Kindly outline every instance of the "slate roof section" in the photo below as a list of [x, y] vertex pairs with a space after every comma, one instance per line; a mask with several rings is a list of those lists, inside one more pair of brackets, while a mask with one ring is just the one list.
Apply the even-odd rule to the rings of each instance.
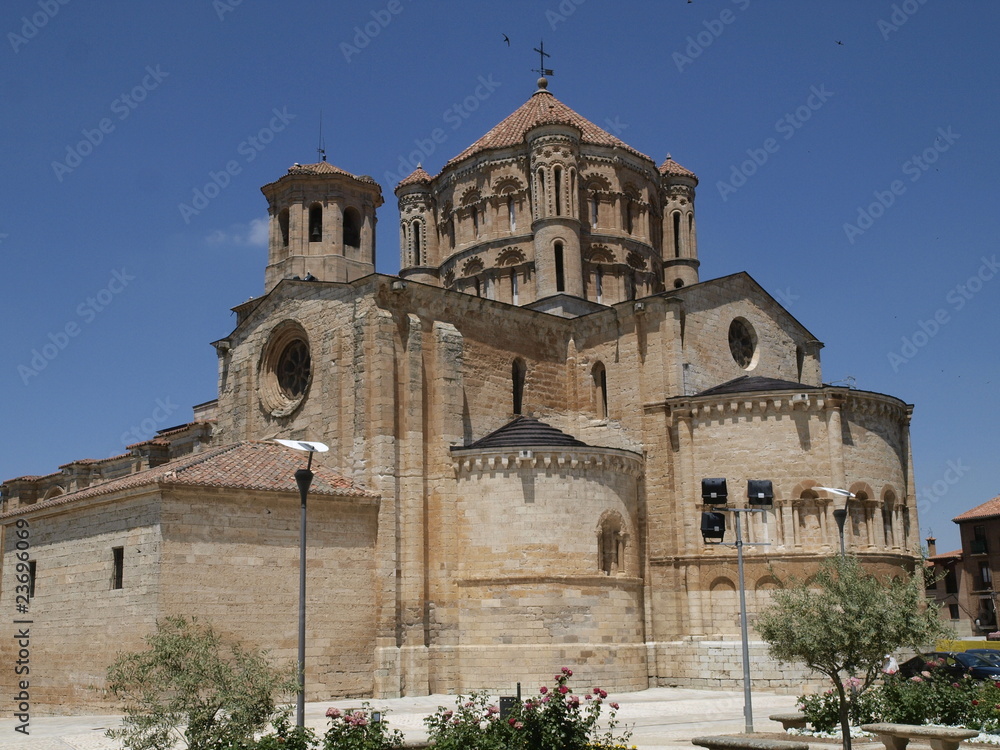
[[576, 447], [587, 448], [592, 447], [546, 423], [534, 418], [519, 416], [510, 422], [467, 446], [452, 446], [451, 451], [476, 449], [481, 450], [512, 448], [523, 448]]
[[986, 502], [967, 511], [952, 519], [955, 523], [971, 520], [980, 520], [997, 517], [1000, 517], [1000, 495]]
[[817, 386], [812, 386], [792, 381], [756, 376], [742, 376], [705, 390], [697, 394], [697, 396], [751, 392], [785, 390], [818, 390]]
[[445, 168], [486, 150], [515, 146], [524, 142], [527, 132], [540, 125], [557, 124], [573, 126], [581, 132], [581, 142], [588, 144], [620, 148], [652, 162], [651, 158], [633, 148], [580, 115], [557, 99], [547, 90], [540, 88], [525, 103], [474, 143], [446, 163]]
[[[294, 478], [295, 471], [306, 466], [306, 455], [273, 443], [260, 441], [248, 441], [213, 448], [168, 462], [156, 467], [98, 484], [75, 492], [63, 494], [48, 500], [16, 508], [0, 515], [5, 518], [44, 508], [67, 504], [75, 501], [125, 490], [155, 485], [166, 486], [208, 487], [276, 492], [299, 493]], [[314, 478], [309, 491], [310, 496], [318, 495], [377, 499], [378, 495], [314, 461], [313, 466]]]

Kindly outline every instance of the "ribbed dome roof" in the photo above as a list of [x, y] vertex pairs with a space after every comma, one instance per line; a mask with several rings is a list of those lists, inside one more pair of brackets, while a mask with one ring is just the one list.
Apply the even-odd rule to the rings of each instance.
[[556, 428], [535, 418], [519, 416], [510, 422], [467, 446], [452, 446], [451, 450], [538, 447], [591, 447]]

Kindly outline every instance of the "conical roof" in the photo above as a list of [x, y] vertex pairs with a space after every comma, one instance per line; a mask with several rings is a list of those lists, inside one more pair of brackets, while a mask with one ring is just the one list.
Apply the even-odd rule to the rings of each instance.
[[653, 162], [653, 160], [588, 120], [560, 101], [544, 88], [540, 88], [525, 103], [474, 143], [446, 163], [445, 168], [486, 150], [513, 146], [524, 142], [526, 134], [535, 127], [548, 124], [560, 124], [573, 126], [581, 132], [582, 143], [620, 148]]
[[452, 446], [451, 450], [541, 447], [591, 447], [556, 428], [535, 418], [520, 416], [467, 446]]
[[397, 190], [400, 188], [415, 184], [428, 183], [432, 181], [432, 177], [424, 170], [422, 166], [418, 164], [417, 168], [413, 172], [398, 183], [395, 189]]
[[659, 173], [666, 175], [672, 175], [688, 177], [694, 179], [697, 183], [697, 177], [693, 172], [682, 166], [672, 159], [669, 153], [666, 158], [659, 168]]

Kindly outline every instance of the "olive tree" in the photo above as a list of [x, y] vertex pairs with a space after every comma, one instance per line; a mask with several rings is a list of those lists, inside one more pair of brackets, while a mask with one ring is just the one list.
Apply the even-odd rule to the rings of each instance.
[[780, 661], [800, 663], [830, 678], [839, 700], [839, 714], [845, 750], [851, 747], [849, 721], [851, 696], [845, 686], [845, 679], [857, 678], [855, 695], [860, 695], [872, 685], [879, 675], [884, 656], [904, 647], [916, 649], [949, 632], [939, 619], [936, 607], [925, 601], [923, 571], [880, 577], [867, 572], [855, 556], [833, 558], [823, 563], [818, 572], [808, 583], [795, 581], [774, 591], [771, 605], [758, 616], [755, 627], [762, 639], [768, 643], [770, 656]]
[[271, 665], [265, 652], [236, 643], [227, 643], [210, 627], [193, 618], [171, 617], [159, 623], [155, 632], [146, 638], [148, 650], [120, 654], [107, 673], [108, 686], [113, 695], [124, 703], [122, 727], [108, 731], [108, 737], [120, 739], [130, 750], [169, 750], [179, 742], [190, 750], [239, 746], [248, 743], [279, 714], [277, 697], [294, 693], [297, 683], [292, 669], [277, 669]]

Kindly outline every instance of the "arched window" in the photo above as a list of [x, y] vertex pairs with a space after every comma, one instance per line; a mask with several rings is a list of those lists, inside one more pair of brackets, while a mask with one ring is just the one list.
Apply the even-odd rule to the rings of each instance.
[[476, 207], [472, 205], [471, 210], [471, 215], [473, 227], [473, 234], [475, 238], [479, 238], [480, 234], [479, 220], [478, 215], [478, 211]]
[[634, 227], [634, 208], [632, 202], [626, 197], [625, 214], [625, 229], [628, 234], [632, 234]]
[[517, 270], [512, 268], [510, 272], [511, 296], [512, 304], [517, 305], [519, 300], [518, 279]]
[[507, 203], [509, 226], [510, 231], [512, 232], [516, 231], [516, 215], [515, 202], [513, 197], [508, 197]]
[[596, 302], [602, 303], [603, 299], [603, 265], [597, 265], [595, 271]]
[[599, 209], [599, 200], [596, 194], [590, 196], [590, 221], [592, 227], [598, 227]]
[[634, 273], [630, 268], [624, 271], [625, 279], [624, 277], [626, 288], [626, 295], [628, 300], [635, 300], [636, 296], [636, 283]]
[[894, 535], [893, 520], [893, 515], [895, 503], [895, 495], [891, 490], [884, 494], [883, 501], [882, 515], [883, 523], [883, 532], [886, 548], [896, 547]]
[[537, 216], [539, 218], [546, 216], [547, 212], [546, 202], [547, 198], [546, 194], [545, 173], [543, 168], [539, 168], [537, 172], [538, 205]]
[[411, 225], [413, 253], [413, 265], [417, 266], [421, 265], [421, 238], [422, 222], [418, 221], [413, 221]]
[[343, 243], [345, 247], [351, 247], [356, 248], [360, 247], [361, 241], [361, 216], [357, 209], [353, 207], [349, 207], [344, 211], [343, 222]]
[[598, 567], [605, 575], [612, 575], [624, 570], [626, 557], [625, 558], [626, 536], [623, 532], [623, 522], [621, 516], [611, 511], [606, 517], [601, 520], [598, 530]]
[[592, 373], [595, 401], [598, 418], [603, 419], [608, 419], [608, 399], [607, 376], [606, 369], [602, 362], [597, 362], [592, 369]]
[[512, 362], [512, 381], [513, 413], [518, 415], [522, 413], [523, 396], [526, 377], [526, 364], [522, 359], [518, 358]]
[[322, 229], [323, 225], [322, 216], [323, 210], [321, 205], [317, 203], [310, 206], [309, 213], [309, 242], [316, 242], [322, 241]]
[[680, 215], [679, 211], [672, 214], [673, 224], [673, 239], [674, 257], [677, 258], [681, 257]]
[[278, 223], [283, 247], [288, 247], [289, 243], [289, 210], [286, 208], [280, 211], [278, 217]]
[[564, 277], [564, 269], [563, 246], [562, 242], [556, 242], [554, 248], [554, 256], [556, 291], [563, 292], [565, 288]]
[[693, 214], [689, 213], [688, 216], [688, 226], [687, 247], [689, 256], [693, 255], [694, 249], [694, 233]]
[[482, 292], [481, 282], [478, 277], [474, 277], [474, 288], [476, 296], [482, 296], [481, 292]]
[[561, 205], [562, 197], [562, 182], [563, 172], [561, 167], [556, 166], [553, 171], [554, 193], [554, 201], [555, 215], [558, 216], [562, 215]]

